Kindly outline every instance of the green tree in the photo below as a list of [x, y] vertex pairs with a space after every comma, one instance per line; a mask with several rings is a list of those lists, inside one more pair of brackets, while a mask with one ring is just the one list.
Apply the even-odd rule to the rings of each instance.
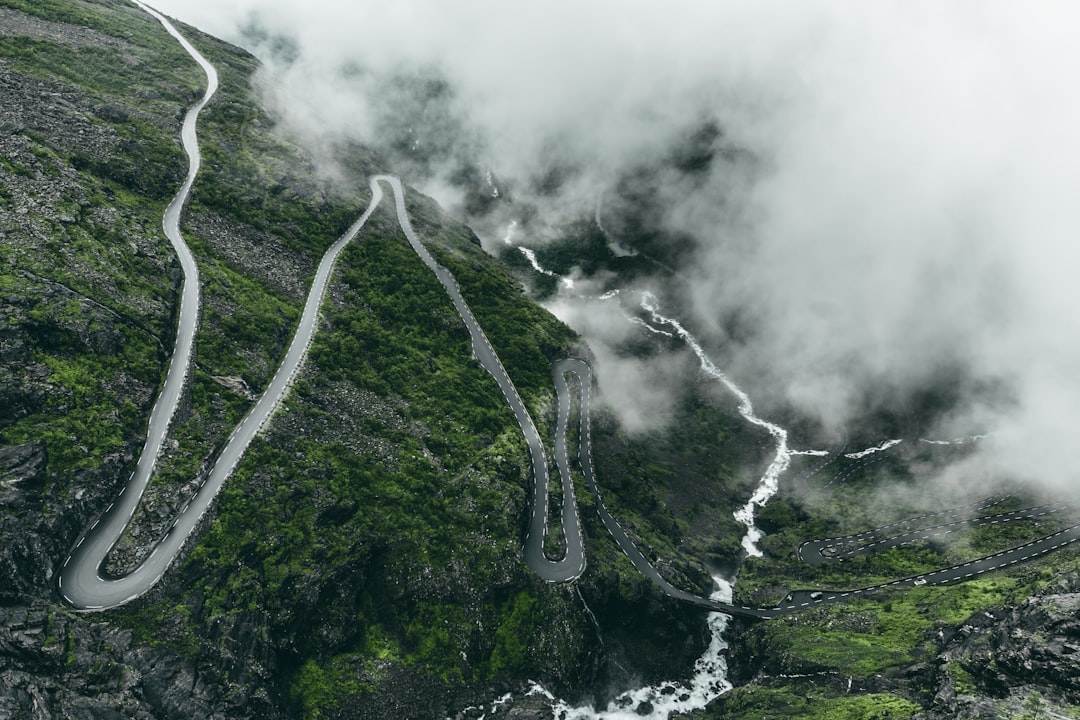
[[1023, 713], [1019, 716], [1019, 720], [1044, 720], [1048, 717], [1043, 697], [1039, 692], [1030, 692], [1022, 705]]

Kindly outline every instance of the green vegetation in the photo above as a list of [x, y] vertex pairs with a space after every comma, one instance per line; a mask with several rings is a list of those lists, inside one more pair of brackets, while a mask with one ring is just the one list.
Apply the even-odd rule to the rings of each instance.
[[[203, 292], [209, 298], [204, 314], [204, 323], [211, 330], [199, 338], [199, 364], [215, 375], [241, 377], [250, 387], [258, 388], [266, 385], [276, 368], [275, 362], [288, 346], [302, 307], [286, 300], [217, 259], [207, 257], [200, 264]], [[264, 362], [252, 362], [251, 357], [260, 351], [268, 356]]]
[[45, 448], [48, 477], [62, 488], [71, 481], [73, 470], [94, 469], [117, 460], [141, 433], [151, 396], [165, 366], [160, 351], [171, 333], [167, 303], [177, 290], [167, 273], [167, 244], [159, 231], [165, 199], [175, 191], [184, 173], [183, 155], [176, 138], [176, 111], [198, 88], [199, 71], [173, 39], [161, 36], [159, 23], [133, 8], [42, 0], [33, 2], [6, 0], [3, 5], [52, 23], [76, 23], [81, 29], [54, 33], [49, 25], [40, 25], [41, 38], [10, 34], [0, 39], [0, 52], [9, 71], [49, 82], [38, 91], [57, 96], [62, 107], [78, 108], [69, 128], [62, 121], [34, 123], [11, 136], [0, 185], [10, 210], [28, 194], [36, 201], [32, 208], [0, 215], [0, 243], [4, 257], [18, 261], [2, 270], [4, 285], [17, 292], [18, 306], [9, 313], [7, 324], [24, 330], [29, 353], [20, 385], [46, 387], [44, 402], [30, 401], [0, 432], [0, 444], [39, 442]]
[[[357, 597], [320, 606], [321, 622], [357, 626], [336, 648], [334, 657], [362, 655], [373, 632], [401, 650], [387, 660], [420, 667], [442, 682], [475, 682], [501, 673], [535, 668], [539, 658], [512, 643], [510, 632], [540, 622], [530, 611], [536, 599], [486, 603], [467, 613], [454, 598], [468, 592], [465, 575], [440, 569], [446, 595], [425, 601], [388, 602], [383, 584], [402, 582], [426, 568], [469, 567], [468, 583], [498, 587], [507, 568], [520, 575], [520, 520], [526, 497], [525, 453], [520, 433], [492, 378], [470, 358], [469, 338], [441, 286], [402, 239], [367, 233], [342, 257], [338, 276], [347, 293], [341, 302], [327, 308], [324, 330], [317, 334], [299, 391], [275, 421], [266, 441], [256, 440], [234, 479], [222, 493], [219, 516], [192, 554], [185, 572], [201, 578], [204, 613], [213, 618], [258, 606], [270, 609], [274, 623], [306, 622], [295, 614], [293, 594], [336, 567], [347, 573], [371, 566], [387, 568], [360, 584]], [[305, 709], [325, 707], [327, 662], [308, 659], [292, 682], [293, 692]], [[328, 405], [341, 393], [369, 398], [375, 407], [352, 403], [349, 417]], [[507, 627], [492, 640], [475, 634], [477, 615], [486, 627]], [[462, 665], [461, 649], [469, 649], [469, 663]], [[354, 691], [331, 683], [340, 695]]]
[[14, 69], [32, 76], [58, 80], [78, 86], [97, 96], [113, 96], [126, 105], [134, 106], [140, 94], [153, 105], [158, 98], [186, 101], [202, 80], [202, 72], [173, 38], [162, 32], [157, 21], [135, 7], [110, 7], [102, 3], [73, 3], [60, 0], [3, 0], [2, 5], [50, 22], [68, 24], [93, 31], [102, 35], [79, 38], [70, 45], [19, 36], [0, 37], [0, 54], [13, 61]]
[[804, 693], [788, 687], [750, 686], [743, 688], [737, 688], [722, 698], [717, 707], [691, 716], [703, 720], [723, 720], [729, 718], [741, 720], [907, 720], [921, 709], [918, 705], [896, 695], [885, 693], [847, 696], [816, 688], [806, 688]]
[[[33, 416], [5, 430], [4, 441], [11, 444], [35, 441], [42, 443], [56, 466], [77, 469], [99, 466], [104, 457], [120, 450], [123, 444], [122, 429], [136, 426], [142, 417], [139, 409], [130, 401], [112, 397], [102, 389], [101, 380], [105, 373], [123, 367], [124, 357], [92, 355], [78, 360], [45, 355], [36, 358], [52, 370], [48, 380], [56, 391], [40, 416]], [[108, 418], [112, 422], [98, 422], [97, 418]], [[136, 341], [130, 347], [141, 349]]]
[[[335, 312], [330, 332], [317, 336], [311, 356], [331, 381], [346, 379], [360, 388], [382, 395], [393, 393], [407, 400], [423, 400], [437, 404], [418, 419], [429, 427], [440, 426], [443, 444], [486, 435], [491, 439], [514, 421], [492, 378], [477, 363], [461, 361], [472, 356], [469, 337], [441, 285], [408, 246], [400, 240], [369, 237], [345, 252], [340, 277], [353, 293], [347, 308]], [[450, 472], [458, 471], [471, 452], [456, 456], [441, 446], [437, 455]]]
[[[406, 244], [386, 203], [341, 260], [308, 361], [291, 394], [225, 487], [208, 528], [150, 602], [110, 614], [106, 621], [131, 630], [134, 644], [172, 648], [184, 662], [217, 662], [226, 676], [252, 672], [235, 647], [262, 651], [295, 712], [313, 718], [345, 714], [378, 696], [392, 671], [438, 688], [488, 686], [532, 676], [570, 683], [587, 665], [594, 634], [576, 596], [535, 580], [520, 562], [530, 475], [521, 434], [493, 380], [471, 358], [469, 338], [441, 286]], [[62, 493], [76, 471], [101, 470], [105, 482], [126, 476], [171, 348], [179, 276], [159, 220], [187, 165], [176, 137], [180, 110], [197, 96], [205, 80], [188, 55], [143, 12], [106, 3], [2, 0], [2, 4], [53, 22], [70, 22], [113, 38], [100, 44], [5, 35], [0, 50], [7, 67], [70, 95], [89, 142], [74, 142], [48, 126], [14, 131], [14, 151], [0, 158], [0, 249], [15, 261], [0, 271], [0, 291], [15, 299], [5, 325], [26, 330], [26, 360], [18, 380], [47, 398], [0, 427], [0, 444], [41, 443], [54, 492]], [[257, 393], [277, 366], [299, 317], [302, 297], [226, 250], [237, 237], [273, 240], [290, 267], [309, 269], [367, 204], [371, 154], [352, 148], [341, 151], [341, 180], [320, 176], [317, 162], [277, 135], [249, 85], [254, 59], [195, 34], [193, 39], [221, 72], [222, 88], [199, 124], [205, 159], [184, 229], [201, 266], [204, 300], [195, 371], [155, 486], [182, 488], [214, 455], [251, 401], [214, 378], [236, 377]], [[676, 398], [672, 430], [630, 439], [603, 413], [594, 414], [593, 450], [606, 503], [673, 583], [707, 592], [706, 569], [733, 567], [742, 530], [731, 517], [732, 504], [754, 485], [761, 437], [695, 382]], [[933, 656], [938, 636], [982, 612], [1015, 602], [1053, 581], [1055, 568], [1080, 566], [1073, 550], [1053, 558], [950, 587], [922, 587], [823, 608], [754, 627], [745, 640], [754, 655], [778, 659], [781, 671], [812, 671], [897, 682], [904, 670]], [[791, 587], [851, 587], [913, 574], [1014, 545], [1051, 530], [1055, 519], [974, 527], [944, 548], [925, 542], [814, 570], [797, 561], [793, 551], [802, 540], [857, 531], [918, 512], [898, 501], [874, 518], [863, 498], [883, 482], [917, 488], [902, 464], [887, 462], [849, 474], [835, 491], [781, 495], [759, 514], [767, 558], [746, 563], [737, 589], [749, 603], [770, 602]], [[577, 340], [571, 331], [530, 301], [466, 229], [448, 223], [432, 201], [409, 192], [409, 217], [440, 263], [450, 269], [545, 435], [553, 431], [550, 361], [567, 353]], [[753, 686], [736, 690], [704, 717], [905, 718], [918, 707], [894, 694], [797, 696], [791, 689]], [[578, 473], [574, 474], [588, 544], [589, 572], [580, 587], [620, 607], [651, 606], [658, 595], [608, 539]], [[615, 270], [631, 277], [646, 261], [615, 257], [590, 223], [566, 232], [585, 243], [557, 242], [539, 251], [541, 263], [557, 272]], [[49, 628], [48, 647], [64, 647], [66, 664], [75, 663], [74, 637]], [[41, 194], [43, 205], [23, 221], [11, 212], [27, 192]], [[961, 666], [946, 667], [960, 693], [977, 683]], [[504, 258], [528, 274], [520, 253]]]
[[[879, 590], [858, 600], [828, 605], [758, 625], [740, 639], [744, 652], [755, 657], [774, 658], [771, 674], [825, 673], [864, 679], [875, 677], [902, 687], [910, 684], [905, 675], [909, 668], [936, 659], [943, 641], [974, 617], [1019, 603], [1057, 579], [1059, 573], [1078, 564], [1076, 550], [1065, 550], [1054, 555], [953, 585]], [[758, 604], [775, 603], [791, 588], [856, 588], [922, 573], [1019, 545], [1058, 529], [1063, 518], [1048, 515], [1037, 522], [1024, 520], [978, 525], [956, 530], [936, 542], [922, 541], [815, 568], [798, 561], [794, 551], [800, 541], [859, 531], [926, 512], [901, 502], [875, 503], [879, 486], [901, 497], [920, 498], [919, 481], [911, 477], [900, 457], [846, 476], [842, 485], [801, 497], [791, 492], [774, 499], [758, 519], [770, 533], [763, 543], [767, 558], [747, 560], [736, 588], [740, 601]], [[976, 681], [959, 663], [946, 663], [943, 668], [959, 693], [978, 693]], [[982, 510], [986, 516], [1031, 506], [1031, 502], [1020, 497]], [[750, 689], [733, 694], [734, 698], [749, 696]], [[742, 705], [725, 702], [722, 707], [732, 709]], [[765, 698], [781, 691], [769, 688]], [[830, 709], [836, 701], [821, 701]]]
[[544, 539], [544, 552], [547, 559], [558, 560], [565, 556], [566, 548], [566, 538], [562, 520], [562, 499], [561, 480], [558, 473], [554, 472], [549, 477], [549, 503], [547, 532]]
[[312, 659], [305, 662], [298, 674], [290, 690], [293, 699], [299, 703], [305, 720], [317, 720], [338, 707], [341, 697], [346, 695], [353, 696], [370, 692], [373, 688], [373, 684], [357, 679], [363, 676], [371, 654], [348, 654], [334, 657], [322, 667]]
[[538, 613], [537, 600], [523, 590], [513, 600], [506, 603], [503, 615], [505, 619], [495, 632], [495, 645], [490, 658], [490, 673], [496, 675], [507, 670], [520, 670], [529, 666], [528, 649], [528, 638], [532, 628], [536, 626]]
[[537, 412], [538, 406], [551, 406], [553, 395], [550, 362], [566, 355], [568, 347], [576, 338], [573, 332], [542, 308], [527, 300], [513, 281], [489, 257], [482, 263], [476, 263], [480, 248], [471, 248], [472, 258], [436, 245], [430, 249], [438, 262], [448, 268], [454, 275], [462, 289], [462, 293], [498, 354], [503, 364], [523, 399], [529, 407], [542, 435], [551, 437], [555, 427], [547, 428], [542, 413]]
[[1000, 607], [1014, 598], [1017, 582], [1011, 578], [989, 576], [952, 586], [927, 586], [886, 594], [874, 599], [828, 605], [812, 611], [786, 616], [772, 622], [766, 632], [768, 648], [779, 656], [797, 658], [809, 666], [864, 678], [889, 669], [904, 668], [916, 662], [931, 650], [935, 632], [961, 624], [977, 612], [985, 609]]
[[[528, 476], [521, 433], [490, 376], [471, 359], [468, 336], [440, 285], [402, 240], [385, 208], [372, 230], [343, 256], [310, 359], [288, 403], [250, 453], [220, 499], [216, 518], [158, 601], [112, 614], [110, 620], [130, 629], [136, 644], [171, 647], [190, 662], [218, 656], [223, 674], [243, 677], [249, 666], [228, 667], [233, 633], [252, 626], [266, 652], [279, 655], [280, 677], [299, 711], [313, 717], [377, 690], [385, 665], [401, 665], [434, 683], [460, 685], [531, 673], [559, 676], [574, 671], [582, 622], [559, 590], [535, 584], [519, 559]], [[17, 136], [26, 151], [4, 157], [5, 178], [72, 178], [70, 191], [30, 218], [39, 230], [32, 253], [12, 245], [19, 271], [0, 273], [0, 287], [23, 303], [7, 322], [35, 328], [31, 358], [50, 387], [45, 405], [1, 428], [3, 443], [41, 442], [58, 482], [74, 469], [96, 469], [136, 447], [168, 358], [178, 286], [171, 249], [160, 233], [161, 213], [187, 167], [177, 138], [179, 114], [204, 83], [198, 68], [154, 20], [130, 8], [52, 2], [4, 3], [48, 20], [85, 24], [122, 41], [63, 44], [40, 38], [4, 37], [0, 52], [15, 70], [56, 84], [96, 107], [85, 128], [99, 143], [71, 143], [65, 134], [24, 130]], [[324, 181], [298, 149], [276, 136], [248, 85], [253, 59], [191, 35], [221, 72], [222, 87], [199, 123], [204, 160], [185, 233], [201, 265], [204, 301], [193, 377], [154, 486], [181, 487], [211, 458], [251, 401], [216, 382], [214, 376], [236, 376], [256, 391], [264, 385], [291, 337], [302, 300], [222, 251], [232, 234], [264, 233], [279, 242], [293, 267], [310, 267], [368, 203], [366, 159], [346, 161], [353, 181]], [[574, 334], [523, 297], [464, 231], [445, 226], [437, 208], [422, 199], [426, 240], [453, 271], [528, 402], [537, 407], [551, 396], [548, 358], [564, 353]], [[18, 202], [15, 187], [0, 179], [5, 204]], [[524, 591], [540, 611], [524, 613], [516, 600]], [[512, 642], [500, 626], [524, 632], [525, 644]], [[24, 227], [4, 226], [9, 238], [28, 236]], [[128, 460], [115, 460], [115, 476], [123, 478]]]
[[35, 280], [16, 275], [4, 275], [4, 287], [26, 298], [16, 314], [9, 315], [8, 322], [26, 322], [41, 329], [30, 349], [29, 368], [39, 368], [52, 390], [47, 399], [37, 410], [0, 429], [0, 444], [17, 444], [34, 441], [42, 444], [53, 466], [70, 470], [97, 467], [109, 456], [120, 451], [125, 441], [144, 420], [142, 411], [132, 398], [121, 395], [109, 381], [116, 378], [144, 383], [154, 383], [158, 369], [153, 361], [156, 351], [154, 340], [136, 328], [114, 325], [108, 312], [87, 301], [74, 299], [69, 293], [44, 294]]
[[167, 646], [177, 650], [182, 658], [189, 661], [198, 658], [201, 649], [200, 640], [192, 624], [190, 608], [185, 604], [162, 601], [145, 607], [135, 607], [113, 615], [111, 619], [120, 626], [129, 629], [137, 643], [150, 647], [158, 647]]
[[[739, 596], [754, 604], [775, 604], [789, 588], [852, 589], [917, 575], [1015, 547], [1060, 529], [1065, 516], [1056, 513], [1034, 520], [1012, 520], [947, 528], [950, 532], [892, 548], [873, 551], [813, 568], [797, 558], [796, 551], [802, 541], [847, 535], [942, 510], [941, 506], [924, 507], [917, 504], [920, 498], [933, 497], [933, 490], [911, 475], [907, 462], [912, 459], [897, 455], [874, 464], [832, 467], [823, 475], [840, 479], [829, 488], [781, 492], [759, 515], [759, 525], [768, 533], [760, 545], [766, 553], [766, 558], [749, 558], [742, 571], [738, 588]], [[983, 509], [980, 516], [993, 516], [1034, 505], [1032, 501], [1017, 497]], [[927, 518], [927, 527], [957, 518]], [[880, 538], [868, 537], [859, 542], [864, 546]], [[921, 455], [914, 459], [923, 464], [933, 459]], [[806, 483], [814, 488], [820, 484], [815, 478]], [[887, 529], [880, 539], [888, 538], [891, 532]]]
[[[755, 432], [726, 407], [703, 392], [699, 380], [689, 380], [676, 400], [673, 416], [667, 429], [628, 439], [604, 412], [593, 411], [592, 444], [597, 475], [607, 507], [623, 526], [639, 539], [643, 552], [675, 561], [677, 565], [697, 568], [698, 580], [680, 583], [688, 590], [711, 590], [711, 583], [700, 574], [703, 563], [712, 568], [734, 568], [743, 529], [731, 516], [739, 498], [748, 496], [756, 480], [747, 470], [762, 458]], [[601, 540], [593, 545], [607, 545], [606, 533], [598, 527], [589, 534]], [[596, 518], [596, 514], [582, 507], [582, 518]]]
[[[189, 57], [180, 49], [169, 47], [177, 43], [170, 37], [160, 37], [153, 31], [158, 22], [131, 5], [118, 6], [98, 0], [86, 0], [81, 3], [72, 3], [61, 0], [3, 0], [3, 6], [50, 21], [95, 30], [111, 38], [123, 38], [142, 47], [152, 48], [160, 52], [173, 52], [178, 57]], [[150, 28], [150, 33], [132, 33], [132, 24]]]

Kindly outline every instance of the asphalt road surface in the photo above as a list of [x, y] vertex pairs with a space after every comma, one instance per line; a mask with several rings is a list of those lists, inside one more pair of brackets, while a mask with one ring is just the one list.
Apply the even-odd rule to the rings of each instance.
[[470, 333], [474, 358], [493, 376], [515, 416], [527, 442], [533, 472], [533, 497], [524, 553], [526, 564], [544, 580], [555, 582], [569, 581], [580, 577], [586, 568], [585, 554], [573, 486], [569, 472], [562, 472], [562, 526], [565, 539], [565, 552], [561, 559], [551, 560], [544, 554], [544, 542], [547, 532], [549, 474], [545, 450], [534, 423], [504, 367], [462, 296], [457, 283], [451, 273], [437, 263], [417, 237], [411, 226], [405, 206], [404, 195], [400, 180], [391, 176], [376, 176], [372, 184], [380, 180], [388, 182], [394, 191], [398, 221], [415, 252], [436, 275], [446, 290]]
[[151, 411], [145, 443], [135, 470], [118, 497], [78, 541], [72, 552], [62, 565], [57, 581], [62, 598], [78, 609], [99, 609], [114, 606], [133, 599], [154, 584], [168, 564], [157, 550], [137, 572], [120, 581], [107, 581], [100, 577], [99, 567], [130, 521], [147, 485], [190, 372], [200, 303], [198, 269], [193, 256], [180, 234], [179, 218], [199, 169], [201, 158], [196, 136], [196, 125], [199, 114], [218, 88], [218, 76], [215, 69], [165, 18], [136, 0], [136, 4], [161, 22], [205, 71], [208, 83], [204, 96], [188, 111], [182, 126], [182, 143], [189, 159], [189, 171], [181, 188], [168, 206], [163, 218], [163, 229], [179, 258], [184, 273], [176, 340], [163, 387]]

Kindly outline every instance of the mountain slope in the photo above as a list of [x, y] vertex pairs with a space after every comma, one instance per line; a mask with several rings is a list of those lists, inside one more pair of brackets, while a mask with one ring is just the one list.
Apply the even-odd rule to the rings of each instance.
[[[0, 299], [7, 322], [0, 331], [0, 466], [4, 507], [0, 561], [6, 582], [0, 614], [0, 707], [13, 714], [38, 706], [53, 714], [191, 716], [439, 716], [537, 677], [569, 692], [585, 690], [605, 667], [583, 602], [615, 608], [613, 623], [640, 623], [649, 629], [640, 640], [627, 637], [624, 664], [652, 673], [673, 665], [686, 667], [703, 643], [701, 612], [666, 601], [609, 546], [591, 542], [590, 563], [605, 572], [575, 589], [539, 582], [520, 561], [529, 476], [520, 433], [490, 376], [471, 360], [467, 336], [442, 289], [405, 244], [393, 218], [382, 208], [341, 260], [311, 355], [286, 404], [241, 464], [187, 555], [148, 599], [103, 615], [74, 614], [60, 603], [51, 576], [78, 536], [119, 491], [133, 464], [173, 341], [179, 273], [159, 220], [187, 167], [177, 136], [183, 111], [201, 93], [199, 69], [153, 19], [123, 2], [5, 2], [0, 3], [3, 175], [0, 179]], [[107, 568], [119, 574], [134, 566], [163, 532], [236, 422], [269, 379], [288, 342], [317, 259], [368, 203], [367, 175], [378, 168], [371, 152], [348, 147], [332, 182], [299, 147], [272, 133], [273, 120], [259, 107], [248, 80], [257, 65], [245, 52], [182, 28], [221, 73], [222, 86], [199, 123], [204, 165], [182, 224], [202, 273], [203, 308], [193, 376], [151, 489]], [[432, 201], [410, 192], [409, 217], [441, 263], [452, 273], [545, 433], [552, 394], [549, 363], [575, 343], [574, 334], [528, 300], [467, 229], [447, 220]]]
[[[0, 502], [0, 715], [108, 717], [444, 717], [540, 681], [569, 698], [600, 702], [636, 683], [686, 675], [706, 642], [703, 611], [670, 600], [636, 572], [607, 536], [589, 494], [577, 487], [589, 567], [574, 586], [544, 584], [521, 562], [531, 480], [522, 436], [492, 377], [472, 360], [468, 334], [438, 281], [409, 248], [387, 202], [340, 259], [310, 355], [284, 406], [253, 445], [180, 560], [148, 597], [106, 614], [77, 614], [59, 600], [54, 573], [82, 532], [115, 497], [133, 467], [174, 340], [180, 273], [161, 228], [161, 213], [185, 175], [186, 161], [178, 139], [181, 117], [203, 89], [199, 69], [153, 18], [119, 1], [0, 0]], [[184, 26], [183, 31], [218, 68], [223, 84], [198, 125], [204, 162], [182, 224], [201, 269], [203, 301], [195, 369], [151, 489], [106, 570], [121, 575], [137, 565], [168, 527], [283, 357], [319, 258], [368, 205], [368, 176], [385, 169], [377, 153], [355, 145], [335, 148], [332, 168], [277, 131], [250, 84], [258, 63], [246, 53]], [[740, 686], [698, 715], [702, 717], [906, 717], [921, 708], [930, 717], [979, 717], [1040, 710], [1040, 693], [1057, 708], [1079, 701], [1073, 670], [1078, 551], [1071, 549], [964, 584], [890, 591], [752, 626], [732, 625], [732, 677]], [[885, 521], [865, 500], [887, 486], [927, 492], [916, 475], [937, 461], [919, 454], [860, 471], [852, 460], [835, 489], [806, 487], [807, 474], [793, 472], [759, 518], [766, 557], [742, 563], [733, 513], [750, 494], [771, 450], [766, 434], [739, 420], [732, 398], [693, 371], [680, 341], [633, 337], [615, 352], [680, 374], [670, 427], [631, 437], [597, 407], [591, 437], [606, 505], [673, 584], [705, 595], [711, 573], [739, 568], [738, 601], [763, 606], [802, 586], [853, 587], [997, 550], [1053, 528], [1051, 520], [969, 531], [956, 547], [921, 544], [833, 568], [809, 569], [795, 554], [801, 540], [870, 528]], [[526, 298], [503, 264], [484, 254], [473, 234], [418, 191], [406, 195], [410, 220], [439, 262], [451, 270], [547, 439], [554, 426], [551, 361], [570, 353], [589, 354], [575, 334]], [[544, 266], [640, 278], [644, 263], [615, 257], [591, 224], [538, 253]], [[914, 507], [892, 505], [888, 522], [909, 517]]]

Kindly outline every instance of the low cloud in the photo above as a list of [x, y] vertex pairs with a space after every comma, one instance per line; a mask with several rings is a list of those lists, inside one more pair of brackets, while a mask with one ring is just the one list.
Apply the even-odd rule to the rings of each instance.
[[[680, 313], [764, 414], [794, 408], [816, 421], [823, 437], [849, 436], [867, 416], [889, 409], [914, 416], [933, 410], [936, 428], [913, 420], [907, 428], [933, 437], [996, 431], [978, 452], [979, 462], [996, 473], [1063, 486], [1075, 484], [1073, 440], [1080, 406], [1080, 299], [1078, 230], [1080, 226], [1080, 96], [1073, 90], [1080, 51], [1072, 32], [1078, 12], [1072, 3], [937, 2], [735, 2], [670, 4], [434, 2], [300, 4], [291, 0], [168, 0], [160, 9], [226, 38], [246, 44], [265, 57], [268, 100], [287, 130], [323, 141], [350, 137], [378, 145], [408, 178], [442, 195], [464, 215], [490, 210], [476, 204], [500, 191], [490, 236], [520, 208], [555, 226], [563, 217], [587, 216], [603, 194], [606, 224], [614, 235], [649, 225], [679, 267], [665, 306]], [[607, 334], [626, 320], [615, 312], [559, 306], [598, 346], [600, 385], [644, 388], [622, 413], [631, 426], [665, 403], [661, 393], [649, 393], [649, 370], [624, 367]], [[475, 185], [472, 200], [454, 179]]]
[[641, 327], [629, 321], [630, 315], [616, 302], [598, 300], [592, 291], [596, 283], [589, 281], [578, 281], [573, 297], [566, 297], [547, 303], [548, 310], [588, 339], [597, 390], [595, 400], [616, 414], [623, 429], [632, 434], [650, 431], [667, 426], [673, 417], [676, 402], [686, 388], [686, 379], [697, 366], [688, 353], [671, 354], [669, 344], [661, 341], [661, 336], [642, 335]]

